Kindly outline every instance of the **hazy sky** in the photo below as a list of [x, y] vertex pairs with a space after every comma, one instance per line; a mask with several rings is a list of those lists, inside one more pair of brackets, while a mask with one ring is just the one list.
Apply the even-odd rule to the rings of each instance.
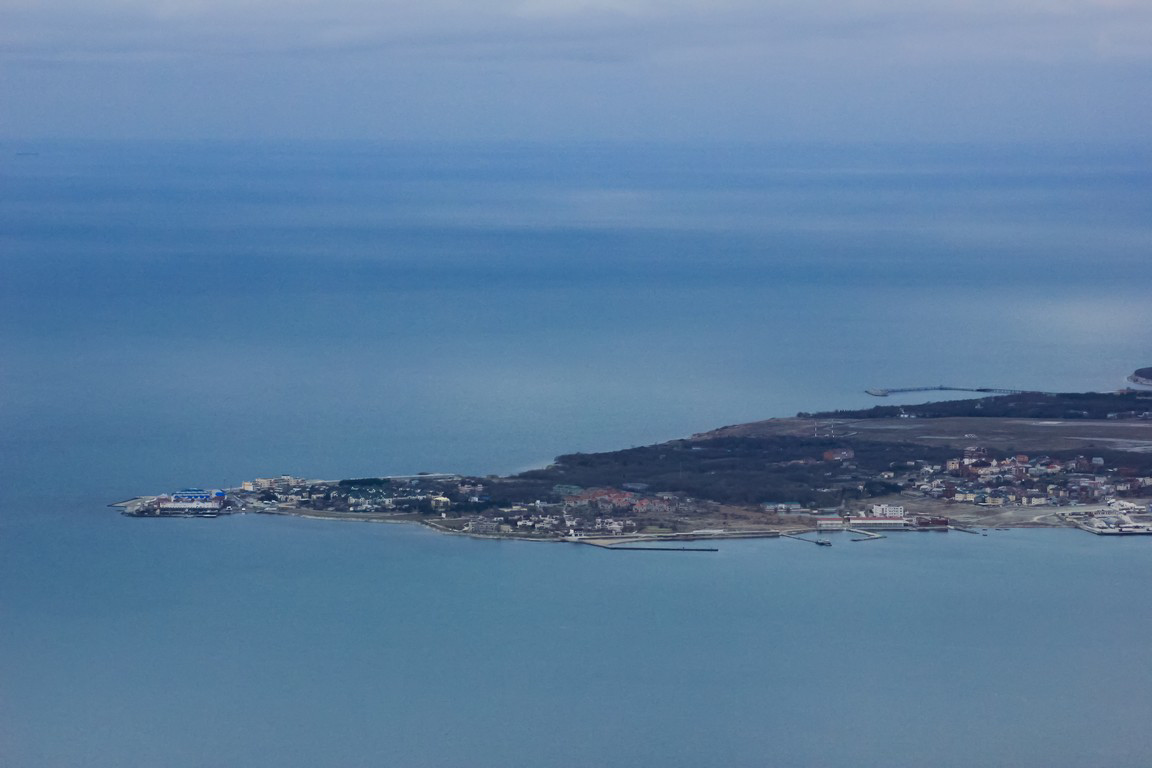
[[114, 137], [538, 139], [847, 139], [1140, 141], [1148, 136], [1152, 112], [1152, 1], [1136, 0], [510, 0], [0, 0], [0, 137]]

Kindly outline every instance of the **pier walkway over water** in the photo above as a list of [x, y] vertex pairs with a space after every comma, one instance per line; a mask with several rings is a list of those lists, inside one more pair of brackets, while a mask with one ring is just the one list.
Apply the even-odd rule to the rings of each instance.
[[878, 397], [886, 397], [893, 394], [936, 391], [949, 391], [972, 392], [988, 394], [1039, 394], [1050, 395], [1055, 393], [1028, 390], [993, 388], [984, 387], [974, 388], [957, 387], [942, 385], [935, 386], [902, 388], [874, 388], [866, 389], [864, 393]]

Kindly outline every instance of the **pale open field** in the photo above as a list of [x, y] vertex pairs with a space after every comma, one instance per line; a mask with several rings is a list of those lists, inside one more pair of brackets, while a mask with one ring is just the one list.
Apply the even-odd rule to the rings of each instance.
[[759, 437], [783, 435], [836, 437], [869, 441], [904, 442], [961, 448], [970, 445], [1029, 452], [1098, 448], [1152, 454], [1152, 420], [1034, 420], [1003, 418], [958, 417], [933, 419], [870, 419], [848, 420], [774, 419], [722, 428], [694, 436], [700, 438], [732, 436]]

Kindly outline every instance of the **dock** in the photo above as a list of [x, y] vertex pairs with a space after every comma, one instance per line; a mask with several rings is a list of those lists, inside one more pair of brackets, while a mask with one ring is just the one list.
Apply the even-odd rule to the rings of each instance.
[[781, 536], [822, 546], [831, 546], [832, 542], [824, 539], [812, 539], [796, 534], [786, 533], [782, 533]]
[[608, 550], [649, 551], [677, 551], [700, 552], [717, 552], [718, 548], [710, 547], [670, 546], [657, 542], [650, 546], [643, 545], [644, 540], [630, 539], [625, 539], [618, 542], [608, 539], [570, 538], [566, 541]]
[[1079, 520], [1073, 521], [1073, 525], [1081, 530], [1086, 531], [1095, 535], [1110, 536], [1152, 535], [1152, 525], [1130, 523], [1119, 525], [1114, 527], [1102, 524], [1090, 524]]
[[718, 552], [719, 548], [695, 547], [644, 546], [619, 545], [596, 545], [603, 549], [614, 550], [645, 551], [671, 551], [694, 552]]
[[847, 528], [846, 531], [859, 535], [855, 538], [850, 540], [854, 542], [861, 541], [866, 541], [882, 539], [886, 538], [886, 536], [861, 529]]

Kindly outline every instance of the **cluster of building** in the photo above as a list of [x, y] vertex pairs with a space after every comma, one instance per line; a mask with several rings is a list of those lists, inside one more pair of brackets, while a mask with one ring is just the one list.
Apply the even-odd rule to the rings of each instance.
[[208, 490], [196, 488], [187, 488], [171, 493], [143, 499], [124, 508], [123, 514], [140, 517], [216, 517], [230, 512], [227, 493], [222, 490]]
[[677, 494], [669, 493], [644, 494], [648, 487], [642, 483], [624, 484], [621, 489], [609, 488], [594, 488], [584, 489], [574, 486], [555, 486], [553, 490], [554, 494], [561, 497], [563, 509], [567, 512], [575, 510], [585, 513], [592, 511], [606, 514], [615, 513], [629, 513], [641, 516], [671, 514], [684, 509], [688, 503]]
[[[705, 512], [712, 502], [689, 499], [670, 492], [652, 492], [642, 483], [627, 483], [617, 487], [552, 486], [551, 493], [540, 491], [548, 501], [506, 501], [498, 508], [487, 491], [484, 480], [453, 475], [422, 474], [335, 482], [309, 480], [289, 475], [248, 480], [235, 495], [237, 502], [270, 509], [282, 505], [295, 508], [381, 514], [437, 514], [446, 526], [478, 534], [571, 535], [621, 535]], [[992, 507], [1011, 505], [1020, 507], [1097, 505], [1152, 493], [1152, 477], [1131, 469], [1106, 467], [1104, 458], [1080, 456], [1068, 460], [1019, 454], [1000, 458], [981, 446], [969, 446], [963, 453], [940, 464], [918, 461], [877, 473], [854, 474], [843, 478], [860, 484], [875, 479], [932, 499]], [[773, 516], [804, 515], [820, 530], [844, 529], [881, 530], [948, 526], [948, 518], [908, 514], [902, 505], [874, 504], [862, 511], [845, 512], [841, 507], [814, 512], [795, 502], [765, 502], [760, 509]], [[227, 509], [228, 496], [224, 491], [186, 490], [153, 499], [136, 510], [140, 514], [213, 516]], [[1132, 514], [1148, 514], [1146, 506], [1139, 509], [1118, 508], [1116, 515], [1099, 515], [1071, 521], [1099, 532], [1139, 530], [1145, 522]], [[853, 469], [854, 452], [850, 447], [826, 451], [821, 459]]]
[[673, 493], [647, 494], [642, 484], [632, 484], [619, 488], [591, 488], [557, 485], [550, 496], [561, 501], [526, 503], [494, 508], [482, 480], [454, 475], [421, 474], [339, 482], [313, 481], [287, 475], [244, 482], [242, 488], [257, 509], [284, 507], [376, 514], [423, 512], [438, 514], [442, 519], [474, 509], [487, 510], [467, 517], [462, 530], [483, 535], [518, 534], [561, 536], [566, 535], [620, 535], [638, 530], [636, 518], [666, 515], [680, 510], [685, 502]]
[[950, 459], [943, 465], [924, 465], [919, 472], [919, 476], [909, 480], [909, 486], [927, 497], [986, 506], [1018, 505], [1027, 506], [1101, 503], [1115, 497], [1143, 495], [1152, 487], [1152, 476], [1142, 476], [1131, 470], [1106, 468], [1104, 458], [1079, 456], [1070, 460], [1057, 460], [1046, 456], [1033, 458], [1023, 454], [998, 459], [990, 457], [986, 448], [973, 446], [965, 449], [963, 456]]
[[[512, 533], [578, 536], [582, 535], [597, 536], [612, 536], [635, 532], [638, 528], [633, 520], [622, 520], [601, 516], [587, 518], [563, 512], [552, 513], [521, 507], [512, 507], [499, 516], [490, 518], [474, 517], [465, 524], [463, 531], [483, 535], [495, 535]], [[540, 508], [555, 506], [541, 504]]]
[[1083, 530], [1099, 535], [1152, 535], [1152, 504], [1147, 505], [1124, 501], [1114, 500], [1107, 505], [1107, 510], [1096, 512], [1080, 512], [1073, 509], [1061, 514], [1065, 519]]
[[269, 491], [283, 493], [309, 484], [309, 480], [288, 475], [283, 475], [273, 478], [257, 478], [253, 480], [243, 482], [241, 487], [243, 491], [254, 493]]
[[866, 511], [846, 512], [841, 514], [817, 516], [815, 522], [817, 530], [831, 530], [856, 529], [869, 531], [874, 530], [899, 530], [911, 528], [940, 528], [947, 527], [950, 521], [944, 517], [919, 515], [907, 515], [904, 505], [872, 504]]
[[465, 485], [457, 475], [412, 475], [366, 480], [359, 486], [355, 481], [329, 482], [284, 475], [274, 478], [260, 478], [242, 483], [242, 492], [255, 495], [255, 503], [267, 507], [286, 506], [322, 510], [369, 513], [408, 512], [418, 509], [443, 513], [451, 508], [453, 503], [448, 495], [463, 487], [474, 495], [484, 487], [478, 484]]
[[464, 527], [465, 531], [481, 534], [522, 533], [577, 536], [622, 535], [635, 532], [639, 527], [635, 518], [666, 515], [685, 510], [691, 502], [671, 493], [647, 494], [645, 484], [633, 483], [617, 488], [604, 487], [586, 488], [569, 485], [555, 485], [552, 495], [561, 499], [559, 503], [536, 502], [528, 505], [516, 505], [498, 510], [496, 517], [473, 516]]

